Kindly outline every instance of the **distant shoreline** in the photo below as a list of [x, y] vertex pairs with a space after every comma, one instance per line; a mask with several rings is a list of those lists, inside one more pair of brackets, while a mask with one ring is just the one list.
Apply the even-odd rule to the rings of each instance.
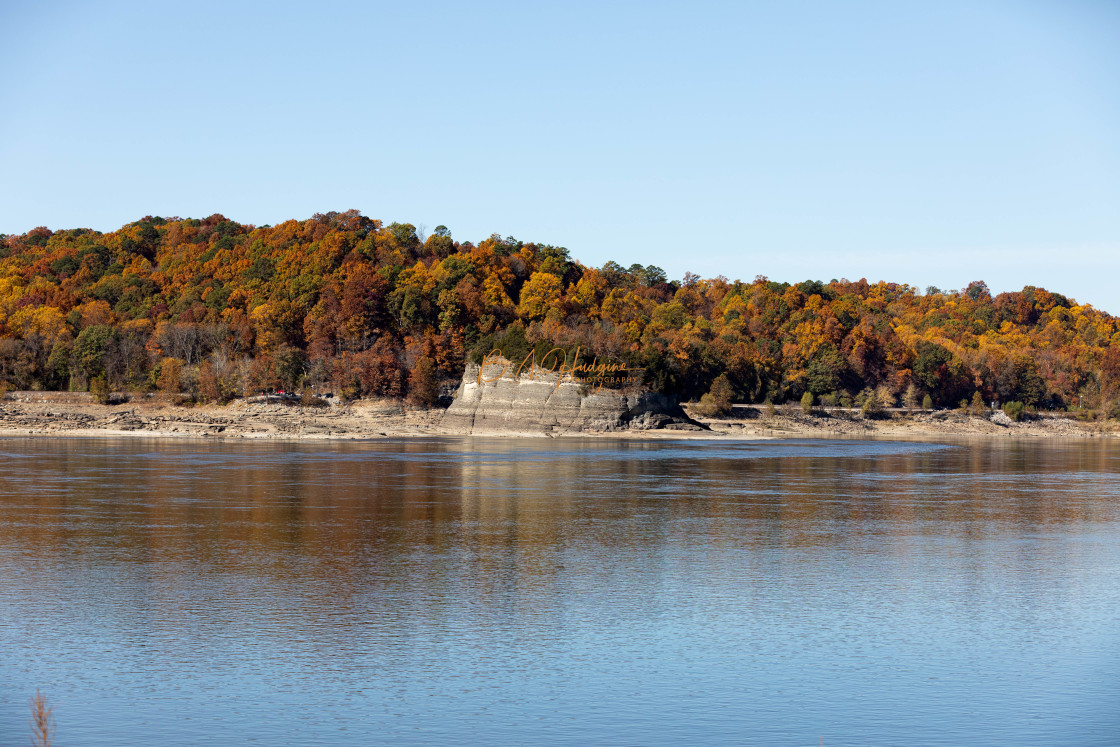
[[787, 438], [897, 438], [931, 440], [960, 437], [1077, 438], [1120, 438], [1120, 423], [1112, 421], [1085, 422], [1053, 416], [1006, 425], [952, 411], [903, 414], [873, 420], [846, 413], [805, 414], [788, 406], [769, 414], [762, 410], [737, 411], [740, 417], [724, 419], [697, 418], [709, 431], [654, 430], [568, 431], [545, 433], [519, 430], [474, 432], [442, 425], [443, 409], [408, 409], [398, 400], [360, 400], [347, 405], [316, 408], [285, 404], [254, 404], [239, 400], [226, 405], [179, 406], [157, 400], [104, 405], [81, 401], [85, 395], [43, 393], [42, 402], [8, 398], [0, 402], [0, 437], [43, 438], [91, 437], [269, 441], [339, 441], [425, 437], [514, 437], [537, 438], [601, 437], [640, 440], [761, 440]]
[[957, 410], [895, 412], [880, 418], [869, 419], [850, 412], [815, 410], [813, 415], [805, 415], [795, 406], [784, 406], [770, 416], [761, 408], [735, 411], [749, 416], [724, 419], [697, 419], [715, 432], [731, 434], [750, 434], [775, 438], [848, 438], [857, 437], [880, 438], [919, 438], [923, 440], [942, 438], [973, 437], [1052, 439], [1085, 438], [1120, 438], [1120, 421], [1085, 421], [1048, 414], [1014, 423], [1000, 424], [986, 417], [973, 416]]

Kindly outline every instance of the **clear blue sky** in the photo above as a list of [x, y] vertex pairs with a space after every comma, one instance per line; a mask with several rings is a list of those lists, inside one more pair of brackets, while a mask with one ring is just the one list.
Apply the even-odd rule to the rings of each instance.
[[869, 278], [955, 289], [982, 278], [997, 292], [1037, 284], [1120, 314], [1120, 3], [1079, 1], [651, 3], [263, 3], [32, 2], [0, 1], [0, 232], [21, 233], [40, 225], [111, 230], [147, 214], [203, 217], [215, 212], [256, 225], [352, 207], [382, 220], [448, 226], [456, 239], [477, 241], [493, 233], [565, 246], [584, 263], [658, 264], [677, 279], [686, 271], [744, 279]]

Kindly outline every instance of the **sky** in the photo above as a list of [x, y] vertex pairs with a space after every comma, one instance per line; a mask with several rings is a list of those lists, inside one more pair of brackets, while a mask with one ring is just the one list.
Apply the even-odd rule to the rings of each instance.
[[0, 16], [0, 233], [23, 233], [37, 226], [114, 230], [145, 215], [204, 217], [214, 213], [257, 226], [354, 208], [376, 219], [450, 228], [455, 239], [476, 242], [492, 234], [567, 247], [583, 264], [658, 264], [674, 279], [687, 272], [746, 280], [869, 279], [956, 290], [982, 278], [995, 293], [1037, 285], [1120, 315], [1120, 3], [1107, 0], [882, 2], [249, 3], [47, 2], [1, 0]]

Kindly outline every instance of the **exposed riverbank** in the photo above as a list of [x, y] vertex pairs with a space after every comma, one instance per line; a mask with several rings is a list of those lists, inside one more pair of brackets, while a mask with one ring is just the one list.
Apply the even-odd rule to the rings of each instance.
[[[311, 440], [391, 438], [470, 435], [470, 431], [446, 417], [443, 409], [412, 409], [397, 400], [366, 400], [323, 407], [306, 407], [296, 403], [234, 401], [226, 405], [179, 406], [155, 395], [113, 405], [98, 405], [83, 393], [11, 393], [0, 402], [0, 437], [138, 437]], [[1113, 421], [1084, 422], [1071, 418], [1050, 416], [1006, 425], [952, 411], [908, 414], [896, 413], [881, 419], [864, 419], [857, 414], [820, 412], [806, 416], [798, 410], [781, 408], [772, 414], [761, 411], [736, 411], [737, 417], [726, 419], [698, 419], [710, 431], [648, 430], [560, 431], [546, 434], [518, 430], [485, 433], [491, 435], [548, 437], [565, 436], [603, 436], [640, 439], [725, 438], [882, 437], [927, 438], [973, 436], [1048, 438], [1119, 437], [1120, 423]]]
[[138, 398], [121, 404], [101, 405], [88, 400], [85, 395], [65, 393], [14, 393], [0, 403], [0, 436], [66, 437], [121, 436], [311, 440], [320, 439], [354, 439], [438, 435], [442, 411], [408, 410], [395, 400], [361, 401], [346, 405], [308, 407], [279, 401], [261, 402], [237, 400], [225, 405], [178, 405], [158, 396]]
[[968, 436], [1037, 438], [1120, 438], [1120, 421], [1085, 421], [1057, 415], [1044, 415], [1034, 419], [1012, 422], [1007, 418], [978, 417], [953, 410], [908, 413], [896, 412], [877, 418], [865, 418], [856, 413], [818, 410], [807, 416], [798, 408], [785, 406], [768, 415], [763, 409], [736, 410], [733, 417], [722, 419], [696, 418], [715, 434], [744, 438], [765, 437], [774, 438], [841, 437], [911, 438], [928, 439]]

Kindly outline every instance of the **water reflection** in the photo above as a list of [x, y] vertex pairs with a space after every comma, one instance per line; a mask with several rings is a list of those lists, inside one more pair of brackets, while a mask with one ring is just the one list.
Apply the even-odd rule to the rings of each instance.
[[1049, 744], [1055, 736], [1086, 744], [1115, 732], [1117, 647], [1119, 450], [1113, 442], [963, 442], [948, 445], [850, 441], [736, 443], [443, 439], [330, 445], [9, 440], [0, 443], [0, 630], [8, 643], [1, 660], [0, 728], [21, 729], [26, 692], [48, 684], [59, 702], [60, 744], [192, 743], [222, 735], [279, 744], [363, 744], [373, 737], [400, 742], [742, 741], [745, 736], [774, 744], [891, 742], [996, 743], [1012, 734], [1020, 744]]

